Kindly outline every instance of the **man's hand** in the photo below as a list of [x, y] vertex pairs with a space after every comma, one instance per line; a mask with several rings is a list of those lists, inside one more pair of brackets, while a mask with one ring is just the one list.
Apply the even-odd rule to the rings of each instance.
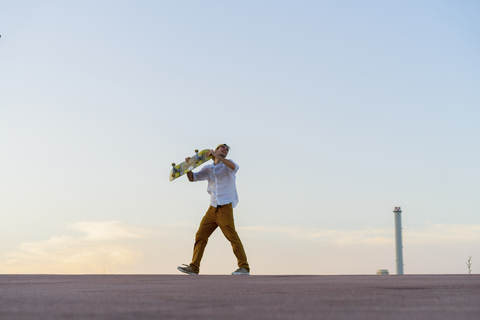
[[221, 159], [225, 159], [225, 156], [221, 154], [216, 152], [213, 150], [209, 150], [206, 154], [207, 157], [211, 156], [217, 159], [218, 158], [219, 160], [223, 162], [224, 161]]
[[185, 157], [185, 163], [188, 163], [190, 161], [191, 157], [187, 157], [186, 159]]
[[207, 150], [206, 157], [208, 157], [212, 156], [216, 158], [217, 156], [218, 158], [218, 154], [213, 150], [209, 150], [208, 152]]

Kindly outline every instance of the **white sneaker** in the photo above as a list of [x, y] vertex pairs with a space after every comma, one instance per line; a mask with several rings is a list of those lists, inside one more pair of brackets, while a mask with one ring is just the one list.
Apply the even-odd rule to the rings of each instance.
[[236, 271], [232, 272], [232, 275], [249, 275], [249, 271], [245, 268], [238, 268]]
[[183, 268], [182, 266], [178, 266], [177, 269], [182, 272], [185, 273], [192, 275], [198, 275], [198, 273], [194, 272], [192, 268], [189, 265], [183, 264]]

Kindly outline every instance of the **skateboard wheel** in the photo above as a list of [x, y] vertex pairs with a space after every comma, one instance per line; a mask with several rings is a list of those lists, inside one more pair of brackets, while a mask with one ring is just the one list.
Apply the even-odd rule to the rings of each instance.
[[198, 153], [199, 150], [197, 149], [195, 149], [195, 153]]
[[175, 167], [175, 163], [172, 163], [172, 166]]

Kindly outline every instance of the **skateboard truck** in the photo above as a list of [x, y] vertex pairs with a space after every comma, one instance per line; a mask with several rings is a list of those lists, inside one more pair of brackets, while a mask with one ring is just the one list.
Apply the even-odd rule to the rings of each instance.
[[173, 166], [172, 171], [172, 177], [178, 172], [181, 170], [174, 167], [177, 165], [174, 163], [172, 163], [172, 168]]
[[195, 163], [198, 163], [201, 159], [201, 158], [198, 154], [199, 150], [197, 149], [195, 149], [196, 156], [195, 161]]

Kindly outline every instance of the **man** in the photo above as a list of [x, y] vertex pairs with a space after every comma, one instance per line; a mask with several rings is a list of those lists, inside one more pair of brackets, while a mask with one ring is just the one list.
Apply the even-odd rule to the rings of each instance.
[[[231, 244], [238, 263], [238, 269], [231, 274], [234, 275], [249, 275], [250, 270], [246, 255], [241, 241], [235, 229], [233, 214], [233, 208], [238, 204], [238, 198], [235, 181], [236, 179], [235, 175], [239, 168], [237, 164], [231, 160], [226, 159], [230, 148], [225, 144], [221, 144], [214, 150], [207, 151], [207, 156], [211, 156], [215, 163], [204, 166], [198, 173], [188, 172], [187, 176], [190, 182], [208, 180], [207, 192], [211, 195], [210, 206], [202, 220], [196, 234], [192, 262], [188, 265], [184, 265], [177, 268], [181, 272], [193, 275], [199, 274], [201, 260], [210, 235], [219, 227]], [[187, 163], [189, 158], [185, 159]]]

